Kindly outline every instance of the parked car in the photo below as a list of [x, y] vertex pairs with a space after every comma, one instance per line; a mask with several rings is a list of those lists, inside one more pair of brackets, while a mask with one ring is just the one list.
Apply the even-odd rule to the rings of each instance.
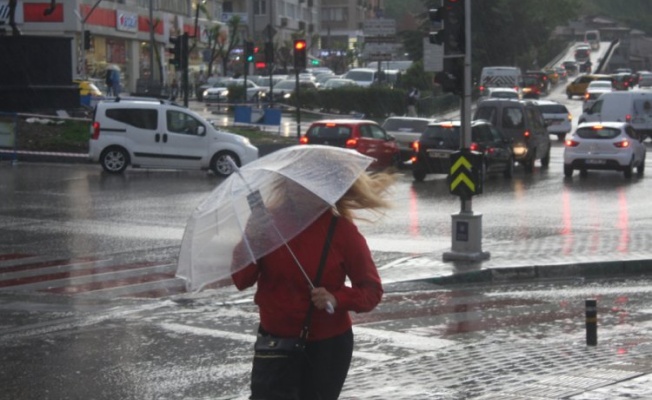
[[603, 81], [598, 80], [589, 83], [587, 87], [586, 92], [583, 99], [583, 111], [591, 107], [595, 102], [602, 94], [614, 91], [613, 82]]
[[[273, 86], [271, 91], [274, 102], [278, 102], [285, 103], [289, 101], [296, 92], [296, 79], [286, 79], [278, 82]], [[300, 90], [316, 90], [318, 89], [314, 81], [307, 80], [300, 80], [299, 83]], [[269, 102], [269, 96], [270, 90], [261, 93], [261, 99]]]
[[572, 116], [566, 106], [558, 102], [546, 100], [531, 101], [540, 111], [545, 122], [546, 128], [549, 134], [556, 135], [560, 141], [565, 140], [566, 134], [571, 132], [572, 128]]
[[[460, 137], [461, 127], [460, 121], [450, 121], [448, 122], [438, 122], [429, 124], [419, 140], [413, 143], [412, 173], [415, 181], [423, 181], [428, 174], [448, 174], [451, 168], [450, 161], [451, 155], [460, 149]], [[483, 175], [495, 172], [501, 173], [506, 178], [511, 178], [513, 174], [514, 160], [511, 140], [507, 139], [502, 133], [487, 121], [481, 120], [476, 120], [471, 122], [471, 141], [469, 149], [483, 154]]]
[[631, 178], [635, 167], [638, 176], [642, 176], [645, 168], [646, 146], [641, 143], [640, 136], [632, 126], [625, 122], [593, 122], [580, 124], [571, 137], [566, 141], [564, 151], [564, 173], [565, 177], [571, 177], [574, 170], [579, 170], [581, 175], [585, 176], [588, 170], [609, 170], [622, 171], [626, 178]]
[[524, 166], [526, 172], [533, 172], [535, 160], [540, 160], [542, 168], [547, 168], [550, 161], [551, 140], [545, 126], [545, 122], [539, 110], [531, 101], [523, 100], [488, 99], [477, 104], [473, 119], [482, 119], [490, 122], [495, 127], [502, 132], [505, 137], [512, 140], [513, 152], [515, 161]]
[[590, 82], [597, 80], [603, 80], [611, 82], [613, 81], [612, 75], [600, 74], [588, 74], [586, 75], [581, 75], [571, 82], [566, 86], [566, 94], [568, 99], [570, 99], [574, 96], [584, 96], [587, 88]]
[[402, 163], [408, 162], [412, 155], [412, 143], [419, 139], [430, 123], [436, 122], [436, 120], [428, 118], [414, 117], [395, 116], [391, 117], [388, 117], [381, 125], [387, 133], [395, 138], [400, 151]]
[[365, 87], [368, 87], [375, 83], [379, 81], [378, 70], [367, 68], [354, 68], [343, 74], [342, 78], [346, 79], [350, 79], [356, 82], [357, 85]]
[[320, 89], [324, 90], [338, 88], [348, 86], [356, 86], [356, 82], [350, 79], [338, 78], [332, 78], [324, 82], [320, 87]]
[[326, 119], [313, 122], [304, 135], [302, 135], [299, 142], [306, 145], [314, 144], [327, 145], [353, 149], [365, 155], [372, 157], [376, 160], [370, 165], [370, 169], [382, 169], [399, 166], [400, 154], [395, 138], [390, 135], [375, 121], [359, 119]]
[[123, 173], [129, 165], [135, 168], [161, 168], [211, 170], [217, 175], [226, 176], [232, 174], [233, 168], [226, 157], [231, 157], [238, 166], [244, 165], [258, 158], [258, 149], [250, 143], [248, 138], [220, 130], [195, 112], [166, 101], [156, 100], [123, 100], [118, 98], [114, 100], [100, 101], [94, 110], [90, 132], [89, 149], [89, 158], [94, 162], [99, 162], [107, 173]]

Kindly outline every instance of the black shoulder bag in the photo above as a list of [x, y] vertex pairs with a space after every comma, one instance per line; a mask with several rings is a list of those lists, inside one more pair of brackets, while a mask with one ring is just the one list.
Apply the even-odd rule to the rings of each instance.
[[[314, 306], [311, 301], [301, 331], [298, 338], [283, 338], [259, 332], [254, 348], [255, 351], [251, 376], [251, 400], [278, 399], [299, 399], [302, 374], [305, 368], [306, 357], [304, 351]], [[333, 216], [327, 234], [315, 280], [313, 283], [315, 287], [319, 284], [328, 254], [331, 241], [338, 217]]]

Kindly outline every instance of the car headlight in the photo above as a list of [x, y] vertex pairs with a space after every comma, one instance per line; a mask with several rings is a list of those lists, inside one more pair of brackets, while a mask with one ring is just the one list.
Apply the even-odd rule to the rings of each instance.
[[284, 99], [289, 99], [291, 96], [291, 94], [289, 93], [285, 93], [283, 96]]
[[229, 92], [227, 89], [225, 92], [224, 90], [223, 96], [226, 96], [224, 97], [228, 96]]
[[203, 92], [203, 96], [208, 96], [209, 94], [208, 90], [206, 90]]

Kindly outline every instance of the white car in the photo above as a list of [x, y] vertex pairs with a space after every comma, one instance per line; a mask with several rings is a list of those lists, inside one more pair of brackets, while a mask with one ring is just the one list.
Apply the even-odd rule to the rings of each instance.
[[329, 89], [333, 89], [348, 86], [356, 86], [356, 85], [355, 81], [349, 79], [337, 78], [328, 79], [325, 83], [320, 86], [320, 89], [326, 90]]
[[118, 98], [113, 101], [100, 101], [95, 109], [90, 130], [89, 157], [93, 162], [99, 162], [106, 172], [116, 174], [124, 172], [127, 167], [179, 169], [212, 170], [217, 176], [229, 176], [234, 170], [227, 157], [231, 157], [239, 167], [258, 159], [258, 149], [245, 137], [217, 129], [209, 122], [193, 111], [166, 101], [158, 100], [125, 100]]
[[589, 109], [602, 94], [607, 93], [614, 91], [614, 88], [612, 82], [604, 80], [596, 80], [589, 83], [586, 90], [584, 97], [583, 110]]
[[534, 100], [533, 102], [539, 109], [544, 119], [548, 133], [552, 135], [556, 135], [560, 141], [564, 141], [566, 134], [570, 133], [572, 129], [572, 115], [565, 105], [554, 101], [544, 100]]
[[502, 87], [490, 87], [485, 89], [486, 98], [491, 98], [514, 99], [520, 99], [520, 95], [518, 91], [514, 88]]
[[581, 175], [585, 176], [588, 170], [611, 170], [622, 171], [626, 179], [631, 177], [635, 167], [638, 177], [642, 176], [645, 168], [646, 150], [645, 145], [641, 143], [639, 135], [630, 124], [623, 122], [595, 122], [580, 124], [571, 137], [566, 140], [564, 151], [564, 173], [565, 177], [571, 177], [574, 170], [579, 170]]
[[350, 79], [356, 82], [357, 85], [364, 87], [368, 87], [375, 83], [379, 81], [378, 76], [378, 71], [373, 69], [367, 68], [354, 68], [343, 74], [342, 78], [346, 79]]

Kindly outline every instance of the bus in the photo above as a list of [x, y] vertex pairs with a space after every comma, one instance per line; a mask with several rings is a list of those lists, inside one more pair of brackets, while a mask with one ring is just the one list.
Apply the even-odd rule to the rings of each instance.
[[587, 32], [586, 30], [584, 37], [584, 41], [588, 44], [589, 44], [592, 51], [596, 51], [599, 50], [600, 46], [600, 35], [598, 30], [588, 30]]

